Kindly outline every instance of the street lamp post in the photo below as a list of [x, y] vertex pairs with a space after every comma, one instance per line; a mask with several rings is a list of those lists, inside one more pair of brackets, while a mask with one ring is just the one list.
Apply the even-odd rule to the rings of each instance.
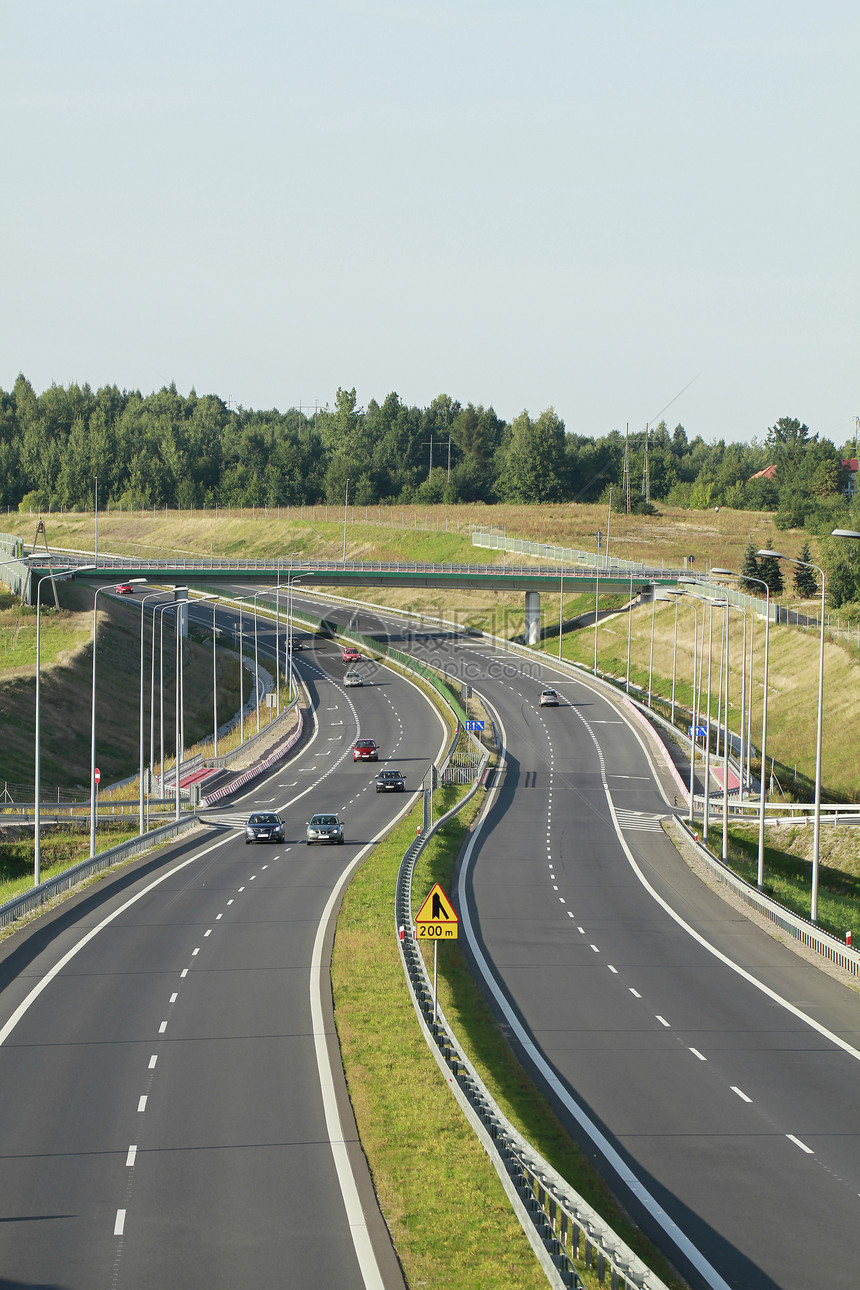
[[[40, 743], [40, 595], [43, 579], [39, 579], [36, 590], [36, 667], [35, 690], [35, 768], [34, 845], [34, 886], [38, 886], [41, 880], [40, 873], [40, 834], [41, 828], [40, 805], [41, 784]], [[51, 571], [52, 582], [66, 579], [83, 570], [77, 569], [55, 573]], [[94, 566], [83, 566], [88, 569]]]
[[240, 745], [244, 744], [244, 727], [245, 723], [244, 704], [243, 656], [243, 605], [246, 597], [238, 597], [239, 611], [239, 679], [240, 701]]
[[596, 572], [595, 597], [594, 645], [594, 660], [593, 673], [596, 678], [597, 675], [598, 634], [598, 616], [599, 594], [600, 554], [599, 556], [599, 536], [598, 538], [598, 550], [595, 568]]
[[[280, 557], [278, 563], [278, 578], [276, 594], [276, 679], [277, 701], [277, 715], [280, 716], [280, 695], [281, 691], [280, 672], [280, 633], [279, 600], [281, 588], [281, 580]], [[288, 611], [288, 626], [284, 652], [285, 667], [288, 673], [291, 666], [292, 651], [291, 646], [291, 630]], [[295, 550], [286, 557], [290, 562], [290, 567], [287, 573], [287, 589], [288, 607], [290, 598], [289, 588], [292, 576], [292, 561], [299, 552]]]
[[[761, 760], [758, 849], [757, 866], [757, 886], [760, 891], [763, 887], [764, 871], [765, 811], [766, 796], [767, 721], [770, 607], [769, 603], [770, 589], [768, 584], [765, 580], [748, 574], [736, 575], [727, 570], [711, 570], [719, 576], [737, 578], [744, 583], [756, 583], [764, 588], [766, 599], [763, 683]], [[752, 669], [752, 620], [751, 623], [750, 682], [750, 708], [748, 726], [751, 740]], [[750, 753], [748, 748], [747, 761], [747, 774], [750, 778]]]
[[[95, 857], [96, 813], [96, 787], [95, 780], [96, 758], [96, 689], [97, 629], [97, 597], [102, 591], [111, 589], [109, 585], [96, 588], [94, 595], [93, 626], [93, 654], [92, 677], [91, 720], [90, 817], [90, 858]], [[147, 582], [145, 578], [134, 578], [127, 581], [132, 584], [139, 584]]]
[[217, 700], [217, 654], [216, 617], [217, 597], [212, 602], [212, 624], [213, 646], [213, 755], [216, 759], [218, 755], [218, 723]]
[[346, 549], [347, 527], [348, 493], [350, 481], [348, 477], [346, 480], [345, 495], [344, 518], [343, 547], [342, 558], [345, 566]]
[[[145, 755], [144, 720], [144, 608], [146, 601], [169, 593], [161, 590], [142, 596], [140, 603], [140, 684], [139, 719], [139, 836], [143, 836], [145, 831], [144, 808], [144, 777]], [[153, 633], [153, 657], [154, 655], [154, 631]]]
[[[255, 662], [255, 676], [254, 680], [255, 686], [257, 723], [257, 734], [260, 734], [260, 713], [258, 680], [259, 666], [257, 604], [258, 596], [270, 594], [277, 588], [265, 588], [253, 593], [254, 607], [254, 640]], [[277, 672], [277, 636], [276, 638], [276, 674]]]
[[[164, 754], [164, 712], [163, 675], [163, 628], [165, 612], [171, 602], [153, 607], [153, 638], [151, 656], [150, 719], [150, 783], [154, 782], [155, 758], [155, 624], [156, 615], [160, 614], [159, 633], [160, 696], [160, 753], [161, 781], [163, 786]], [[151, 803], [148, 813], [151, 817]]]
[[758, 556], [768, 556], [786, 561], [799, 566], [813, 569], [821, 576], [821, 612], [818, 689], [816, 747], [816, 762], [814, 796], [814, 824], [811, 903], [810, 921], [814, 923], [818, 922], [818, 900], [820, 857], [820, 823], [822, 756], [824, 645], [825, 631], [825, 575], [823, 569], [813, 563], [796, 559], [768, 549], [758, 550]]
[[213, 722], [214, 756], [217, 757], [218, 753], [217, 687], [217, 663], [216, 640], [216, 627], [215, 616], [219, 597], [213, 593], [208, 593], [195, 598], [192, 604], [196, 605], [206, 602], [211, 602], [212, 606], [213, 663]]
[[713, 636], [712, 632], [713, 622], [713, 608], [722, 607], [726, 602], [706, 597], [709, 610], [708, 621], [708, 655], [706, 728], [705, 751], [703, 840], [706, 846], [708, 842], [710, 807], [710, 749], [711, 727], [711, 677]]
[[288, 644], [287, 664], [288, 678], [288, 701], [292, 702], [293, 692], [293, 649], [292, 645], [293, 631], [292, 625], [293, 617], [293, 589], [296, 583], [307, 574], [300, 573], [296, 575], [291, 570], [288, 576], [287, 628]]
[[630, 582], [628, 606], [628, 624], [625, 692], [629, 695], [630, 689], [630, 666], [631, 646], [632, 624], [633, 600], [633, 574], [631, 569], [630, 576]]
[[664, 593], [658, 592], [655, 586], [652, 598], [652, 610], [651, 633], [649, 660], [648, 701], [649, 710], [651, 707], [654, 637], [656, 601], [665, 601], [670, 598]]
[[558, 656], [560, 662], [562, 659], [562, 644], [563, 622], [563, 596], [564, 574], [564, 556], [562, 551], [560, 567], [560, 597], [559, 620], [559, 629]]

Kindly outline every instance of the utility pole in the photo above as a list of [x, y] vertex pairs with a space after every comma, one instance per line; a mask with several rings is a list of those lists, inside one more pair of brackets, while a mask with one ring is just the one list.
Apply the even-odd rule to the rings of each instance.
[[649, 426], [646, 422], [643, 474], [643, 492], [645, 503], [650, 503], [650, 483], [649, 460]]
[[428, 441], [421, 441], [423, 446], [429, 444], [429, 457], [428, 478], [428, 482], [431, 482], [432, 472], [432, 467], [433, 447], [434, 439], [432, 435]]
[[629, 515], [631, 511], [631, 494], [630, 481], [629, 458], [629, 422], [626, 424], [622, 487], [624, 488], [626, 500], [626, 514]]

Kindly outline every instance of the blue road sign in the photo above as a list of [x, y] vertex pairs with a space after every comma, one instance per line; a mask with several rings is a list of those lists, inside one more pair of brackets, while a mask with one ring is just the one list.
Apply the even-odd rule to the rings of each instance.
[[484, 721], [480, 720], [467, 720], [465, 724], [465, 729], [468, 731], [483, 731], [485, 727]]
[[[707, 736], [707, 727], [703, 726], [695, 726], [695, 736], [703, 738]], [[694, 732], [694, 728], [692, 725], [688, 727], [688, 735], [692, 736]]]

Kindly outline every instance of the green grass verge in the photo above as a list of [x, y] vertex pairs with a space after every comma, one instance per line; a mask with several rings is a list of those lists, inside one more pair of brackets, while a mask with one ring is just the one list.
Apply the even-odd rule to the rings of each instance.
[[[338, 921], [332, 968], [336, 1021], [353, 1107], [380, 1201], [410, 1285], [449, 1290], [545, 1286], [545, 1279], [490, 1163], [447, 1088], [421, 1034], [407, 988], [395, 938], [393, 899], [398, 868], [421, 815], [416, 807], [374, 851], [350, 883]], [[568, 1135], [511, 1052], [457, 945], [445, 945], [439, 956], [439, 999], [445, 1015], [500, 1107], [521, 1132], [669, 1284], [675, 1284], [664, 1261], [624, 1216], [609, 1190]], [[480, 789], [474, 800], [430, 840], [419, 861], [412, 895], [416, 908], [436, 880], [449, 892], [454, 861], [484, 796]], [[445, 788], [434, 794], [434, 812], [444, 814], [463, 790]]]
[[[842, 940], [846, 932], [860, 930], [860, 877], [821, 864], [819, 868], [818, 926]], [[764, 852], [764, 888], [777, 902], [804, 918], [809, 919], [811, 902], [811, 862], [790, 852], [775, 848], [766, 842]], [[733, 871], [754, 887], [757, 881], [758, 859], [758, 827], [730, 826], [728, 835], [727, 860]], [[712, 823], [709, 829], [709, 847], [717, 856], [722, 854], [722, 825]]]
[[[56, 876], [89, 857], [89, 826], [82, 830], [52, 833], [40, 839], [40, 859], [43, 881]], [[31, 838], [23, 841], [7, 841], [0, 843], [0, 905], [33, 887], [34, 845]], [[101, 826], [96, 842], [97, 853], [139, 836], [137, 827], [130, 828], [118, 822], [116, 826]]]

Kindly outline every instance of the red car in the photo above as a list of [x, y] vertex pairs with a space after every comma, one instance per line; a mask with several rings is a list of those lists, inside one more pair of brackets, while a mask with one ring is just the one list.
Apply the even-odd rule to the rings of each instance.
[[378, 761], [378, 745], [371, 739], [359, 739], [352, 746], [353, 761], [364, 760]]
[[353, 647], [345, 647], [342, 652], [342, 663], [361, 661], [361, 653]]
[[124, 583], [122, 584], [118, 584], [115, 589], [116, 594], [123, 595], [134, 595], [134, 589], [132, 585], [128, 583]]

